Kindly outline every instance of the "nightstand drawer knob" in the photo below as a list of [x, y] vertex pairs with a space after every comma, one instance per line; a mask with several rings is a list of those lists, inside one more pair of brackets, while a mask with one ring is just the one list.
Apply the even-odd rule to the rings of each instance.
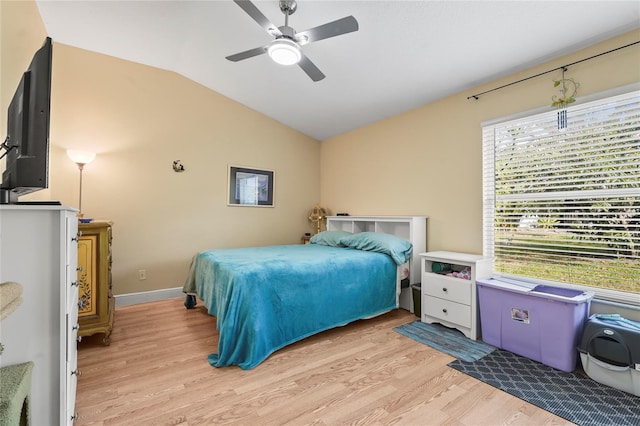
[[441, 289], [443, 290], [442, 291], [446, 293], [448, 290], [446, 287]]
[[443, 307], [442, 312], [446, 314], [447, 313], [447, 309], [445, 307], [444, 309]]

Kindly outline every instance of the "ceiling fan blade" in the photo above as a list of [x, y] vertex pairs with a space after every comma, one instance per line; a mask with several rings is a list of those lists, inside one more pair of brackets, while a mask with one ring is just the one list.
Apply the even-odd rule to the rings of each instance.
[[349, 16], [307, 30], [296, 33], [296, 39], [302, 44], [304, 44], [321, 40], [352, 32], [356, 31], [360, 28], [357, 21], [353, 16]]
[[228, 56], [225, 58], [231, 61], [235, 62], [246, 59], [266, 53], [267, 50], [267, 46], [262, 46], [260, 47], [241, 52]]
[[309, 77], [315, 82], [319, 81], [325, 78], [325, 76], [319, 69], [312, 61], [307, 58], [303, 53], [301, 59], [298, 64]]
[[251, 1], [247, 0], [233, 0], [239, 6], [253, 19], [262, 27], [273, 36], [281, 36], [282, 34], [278, 27], [271, 23], [262, 13]]

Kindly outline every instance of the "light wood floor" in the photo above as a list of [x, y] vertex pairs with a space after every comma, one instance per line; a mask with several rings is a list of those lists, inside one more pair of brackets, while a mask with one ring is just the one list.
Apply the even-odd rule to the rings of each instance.
[[111, 346], [102, 347], [100, 334], [85, 338], [79, 345], [78, 363], [82, 374], [78, 382], [76, 410], [80, 417], [75, 425], [217, 425], [221, 424], [274, 425], [286, 424], [297, 425], [492, 425], [503, 424], [526, 425], [550, 425], [571, 424], [562, 419], [448, 367], [453, 358], [394, 332], [395, 326], [416, 320], [408, 311], [400, 310], [316, 335], [278, 351], [255, 369], [244, 371], [237, 367], [215, 368], [208, 364], [207, 355], [215, 351], [217, 344], [215, 318], [208, 315], [200, 302], [195, 310], [185, 310], [182, 298], [117, 308]]

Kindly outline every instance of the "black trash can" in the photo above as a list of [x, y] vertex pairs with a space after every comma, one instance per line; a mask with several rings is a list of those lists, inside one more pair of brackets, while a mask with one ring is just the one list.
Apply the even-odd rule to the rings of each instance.
[[421, 318], [421, 285], [420, 283], [418, 284], [413, 284], [411, 285], [413, 297], [414, 314], [418, 317]]

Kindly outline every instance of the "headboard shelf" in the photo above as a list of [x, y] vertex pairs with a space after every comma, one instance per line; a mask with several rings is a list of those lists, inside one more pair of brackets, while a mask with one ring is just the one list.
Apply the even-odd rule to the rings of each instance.
[[[334, 231], [344, 231], [356, 233], [363, 232], [379, 232], [393, 235], [407, 240], [412, 243], [413, 249], [410, 266], [410, 283], [413, 284], [419, 283], [421, 279], [421, 266], [419, 253], [426, 251], [427, 227], [426, 229], [427, 216], [329, 216], [327, 219], [327, 230]], [[403, 295], [402, 299], [410, 296]]]

